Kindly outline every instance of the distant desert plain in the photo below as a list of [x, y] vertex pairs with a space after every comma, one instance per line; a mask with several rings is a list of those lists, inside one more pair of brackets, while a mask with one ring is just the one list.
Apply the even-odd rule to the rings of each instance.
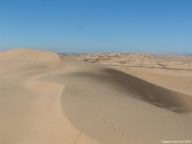
[[0, 144], [192, 144], [192, 56], [161, 55], [145, 54], [117, 53], [86, 54], [68, 55], [63, 55], [50, 52], [28, 49], [15, 49], [0, 53]]

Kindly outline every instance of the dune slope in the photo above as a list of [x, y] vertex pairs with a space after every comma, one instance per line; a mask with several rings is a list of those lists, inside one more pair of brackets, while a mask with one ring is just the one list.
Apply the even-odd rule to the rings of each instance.
[[174, 91], [124, 72], [94, 64], [85, 63], [66, 58], [62, 59], [56, 54], [31, 50], [14, 50], [12, 51], [4, 52], [0, 54], [0, 78], [1, 82], [0, 87], [0, 143], [7, 144], [50, 144], [54, 143], [61, 144], [97, 144], [160, 144], [162, 140], [187, 140], [191, 138], [192, 128], [191, 106], [192, 100], [192, 95]]

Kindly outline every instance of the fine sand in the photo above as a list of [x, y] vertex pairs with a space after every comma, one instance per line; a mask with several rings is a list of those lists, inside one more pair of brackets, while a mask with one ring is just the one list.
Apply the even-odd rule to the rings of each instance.
[[72, 56], [60, 56], [54, 53], [25, 49], [13, 50], [0, 53], [0, 144], [161, 144], [170, 141], [185, 141], [185, 143], [191, 143], [192, 137], [192, 68], [192, 61], [192, 57], [139, 55], [125, 55], [117, 54], [112, 56], [108, 54], [92, 56], [88, 55]]

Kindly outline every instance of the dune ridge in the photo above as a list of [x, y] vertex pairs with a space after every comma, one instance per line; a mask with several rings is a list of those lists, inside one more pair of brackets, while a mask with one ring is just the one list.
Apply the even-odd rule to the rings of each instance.
[[99, 65], [76, 61], [69, 58], [63, 58], [53, 53], [30, 50], [15, 50], [1, 53], [0, 54], [0, 65], [2, 68], [0, 71], [0, 79], [2, 83], [0, 85], [0, 114], [2, 119], [0, 121], [0, 143], [15, 144], [30, 144], [34, 143], [39, 144], [48, 143], [67, 144], [134, 144], [148, 144], [161, 143], [161, 140], [168, 140], [175, 139], [177, 140], [190, 139], [192, 131], [191, 119], [192, 99], [191, 95], [171, 90], [145, 80], [130, 74], [114, 69]]

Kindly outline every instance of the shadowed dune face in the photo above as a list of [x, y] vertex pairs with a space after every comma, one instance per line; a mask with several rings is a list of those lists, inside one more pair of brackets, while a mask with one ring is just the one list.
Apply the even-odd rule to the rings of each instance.
[[114, 88], [126, 94], [126, 95], [136, 99], [141, 100], [148, 103], [158, 107], [163, 108], [176, 113], [187, 113], [192, 111], [192, 96], [182, 93], [170, 90], [151, 83], [136, 77], [120, 71], [108, 68], [103, 68], [100, 73], [97, 74], [92, 72], [81, 72], [68, 74], [67, 76], [76, 77], [84, 77], [95, 79], [105, 83], [113, 84]]
[[192, 110], [192, 96], [190, 95], [185, 94], [170, 90], [167, 89], [148, 82], [131, 75], [127, 74], [117, 70], [109, 69], [105, 69], [104, 71], [108, 73], [116, 84], [117, 82], [122, 88], [127, 89], [128, 92], [129, 90], [129, 89], [134, 92], [134, 93], [140, 95], [137, 97], [133, 97], [144, 101], [159, 107], [167, 109], [177, 113], [182, 113], [191, 112]]

